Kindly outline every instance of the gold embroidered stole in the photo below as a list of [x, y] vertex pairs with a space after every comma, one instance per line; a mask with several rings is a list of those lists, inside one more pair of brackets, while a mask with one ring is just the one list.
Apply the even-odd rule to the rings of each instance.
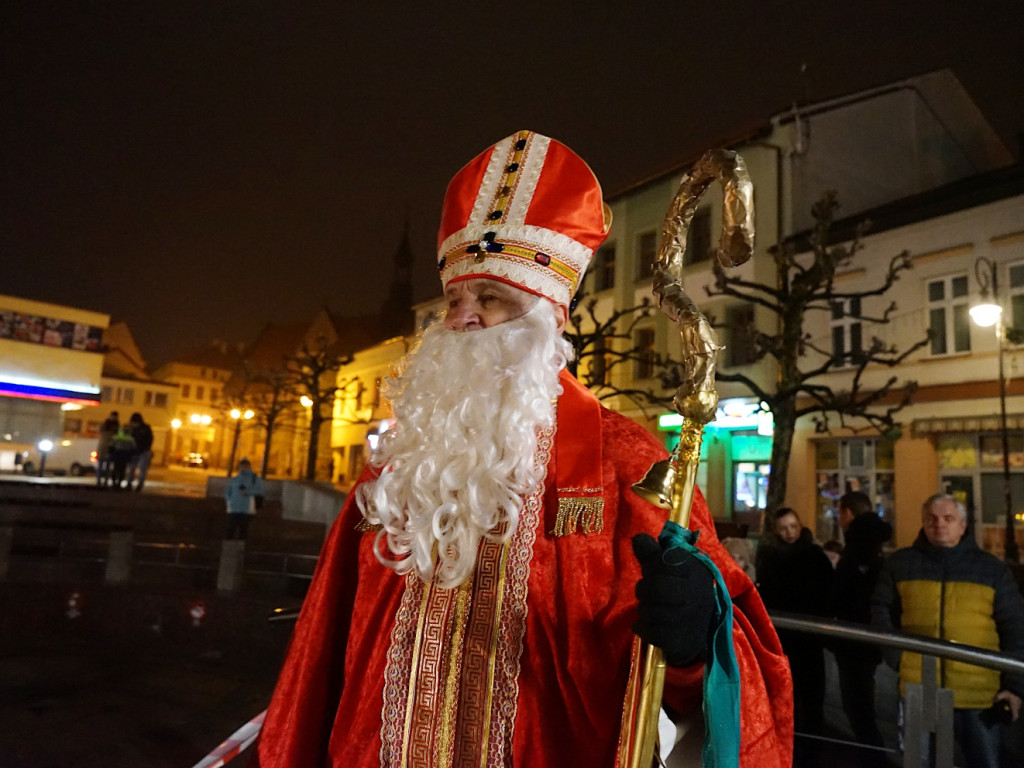
[[[518, 698], [518, 683], [525, 625], [529, 568], [538, 526], [543, 518], [544, 484], [525, 500], [516, 531], [506, 544], [483, 540], [479, 546], [476, 567], [467, 582], [455, 589], [443, 589], [409, 574], [391, 638], [386, 664], [381, 737], [381, 765], [387, 768], [502, 768], [511, 764], [512, 741]], [[550, 459], [554, 429], [541, 433], [537, 460], [547, 466]]]

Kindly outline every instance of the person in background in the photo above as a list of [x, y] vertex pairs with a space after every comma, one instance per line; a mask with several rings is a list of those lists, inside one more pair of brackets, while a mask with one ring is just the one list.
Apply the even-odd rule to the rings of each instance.
[[253, 472], [251, 463], [246, 457], [239, 461], [237, 474], [228, 482], [225, 492], [228, 522], [225, 538], [243, 540], [247, 538], [250, 521], [262, 504], [265, 491], [261, 478]]
[[110, 483], [113, 469], [112, 450], [112, 440], [120, 425], [118, 412], [114, 411], [100, 424], [97, 448], [97, 466], [96, 475], [97, 485], [105, 486]]
[[756, 571], [754, 563], [754, 548], [752, 540], [744, 538], [728, 537], [721, 540], [722, 545], [751, 580], [756, 583]]
[[[883, 563], [871, 601], [872, 621], [881, 628], [948, 640], [999, 651], [1024, 661], [1024, 600], [1009, 568], [995, 556], [980, 549], [971, 536], [965, 536], [967, 522], [965, 506], [951, 495], [935, 494], [922, 507], [922, 528], [912, 546], [898, 550]], [[964, 753], [965, 764], [973, 768], [1000, 768], [1005, 722], [1016, 721], [1021, 715], [1024, 678], [965, 663], [939, 659], [937, 667], [938, 685], [952, 690], [954, 699], [954, 739]], [[908, 683], [921, 683], [921, 655], [898, 651], [885, 657], [899, 670], [901, 689]]]
[[127, 466], [135, 450], [135, 442], [126, 424], [119, 424], [117, 430], [111, 439], [111, 458], [113, 467], [111, 475], [111, 486], [117, 489], [121, 489], [125, 480]]
[[[773, 529], [777, 540], [759, 546], [756, 568], [758, 579], [757, 586], [767, 609], [822, 617], [829, 615], [829, 599], [833, 576], [832, 565], [822, 549], [814, 540], [810, 530], [803, 526], [797, 512], [789, 507], [781, 507], [773, 515]], [[780, 630], [778, 634], [791, 666], [794, 690], [794, 722], [797, 733], [821, 735], [823, 727], [825, 676], [823, 644], [816, 636], [801, 632]]]
[[837, 567], [842, 555], [844, 548], [842, 542], [832, 539], [823, 543], [822, 548], [825, 554], [828, 558], [833, 568]]
[[[838, 501], [838, 523], [843, 532], [845, 545], [837, 566], [831, 599], [832, 615], [841, 621], [871, 624], [871, 598], [883, 561], [883, 545], [892, 538], [893, 527], [877, 515], [868, 496], [860, 491], [845, 493]], [[870, 644], [836, 640], [829, 643], [836, 660], [842, 705], [857, 741], [867, 746], [882, 747], [883, 743], [877, 723], [875, 704], [875, 671], [882, 658], [880, 649]], [[884, 764], [876, 759], [875, 764]]]
[[[134, 490], [138, 492], [142, 491], [153, 455], [152, 446], [154, 438], [151, 427], [144, 420], [140, 413], [133, 413], [129, 422], [129, 428], [135, 442], [135, 449], [128, 466], [127, 486], [130, 490], [135, 482]], [[136, 471], [139, 478], [135, 484]]]

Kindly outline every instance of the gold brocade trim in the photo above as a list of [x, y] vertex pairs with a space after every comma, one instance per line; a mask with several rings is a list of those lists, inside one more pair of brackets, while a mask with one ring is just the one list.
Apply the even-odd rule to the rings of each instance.
[[[383, 768], [510, 768], [527, 608], [528, 578], [537, 528], [543, 518], [543, 482], [534, 493], [525, 498], [517, 528], [507, 542], [484, 539], [480, 543], [474, 572], [462, 587], [444, 590], [408, 574], [387, 651], [383, 696], [380, 763]], [[537, 460], [547, 467], [553, 448], [553, 427], [539, 434]]]
[[604, 508], [604, 497], [560, 497], [558, 501], [558, 509], [554, 528], [550, 533], [555, 536], [566, 536], [579, 531], [584, 534], [601, 533], [604, 528], [603, 514]]
[[462, 659], [466, 630], [466, 621], [471, 600], [470, 580], [457, 587], [452, 621], [450, 625], [450, 635], [446, 650], [447, 660], [445, 664], [447, 671], [445, 679], [443, 699], [440, 711], [438, 731], [433, 765], [442, 766], [451, 766], [454, 749], [458, 710], [459, 679], [462, 671]]
[[354, 528], [358, 532], [366, 533], [371, 532], [376, 533], [383, 529], [382, 524], [375, 524], [371, 523], [364, 518], [360, 518]]

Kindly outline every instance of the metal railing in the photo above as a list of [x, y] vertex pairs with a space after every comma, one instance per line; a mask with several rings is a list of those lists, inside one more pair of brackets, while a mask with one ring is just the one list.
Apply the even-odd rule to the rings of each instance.
[[936, 659], [957, 661], [1024, 676], [1024, 661], [999, 652], [954, 642], [898, 632], [883, 632], [862, 625], [836, 621], [825, 621], [815, 617], [773, 611], [770, 615], [775, 628], [817, 635], [829, 638], [871, 644], [882, 648], [913, 652], [922, 655], [922, 683], [905, 685], [902, 765], [906, 768], [920, 768], [925, 755], [923, 745], [931, 741], [934, 745], [930, 753], [933, 768], [954, 768], [953, 692], [936, 684]]

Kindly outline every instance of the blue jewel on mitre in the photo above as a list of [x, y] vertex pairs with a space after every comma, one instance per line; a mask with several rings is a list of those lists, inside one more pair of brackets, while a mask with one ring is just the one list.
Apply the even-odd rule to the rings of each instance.
[[442, 257], [439, 261], [437, 266], [438, 270], [439, 271], [443, 271], [444, 268], [446, 263], [446, 257]]

